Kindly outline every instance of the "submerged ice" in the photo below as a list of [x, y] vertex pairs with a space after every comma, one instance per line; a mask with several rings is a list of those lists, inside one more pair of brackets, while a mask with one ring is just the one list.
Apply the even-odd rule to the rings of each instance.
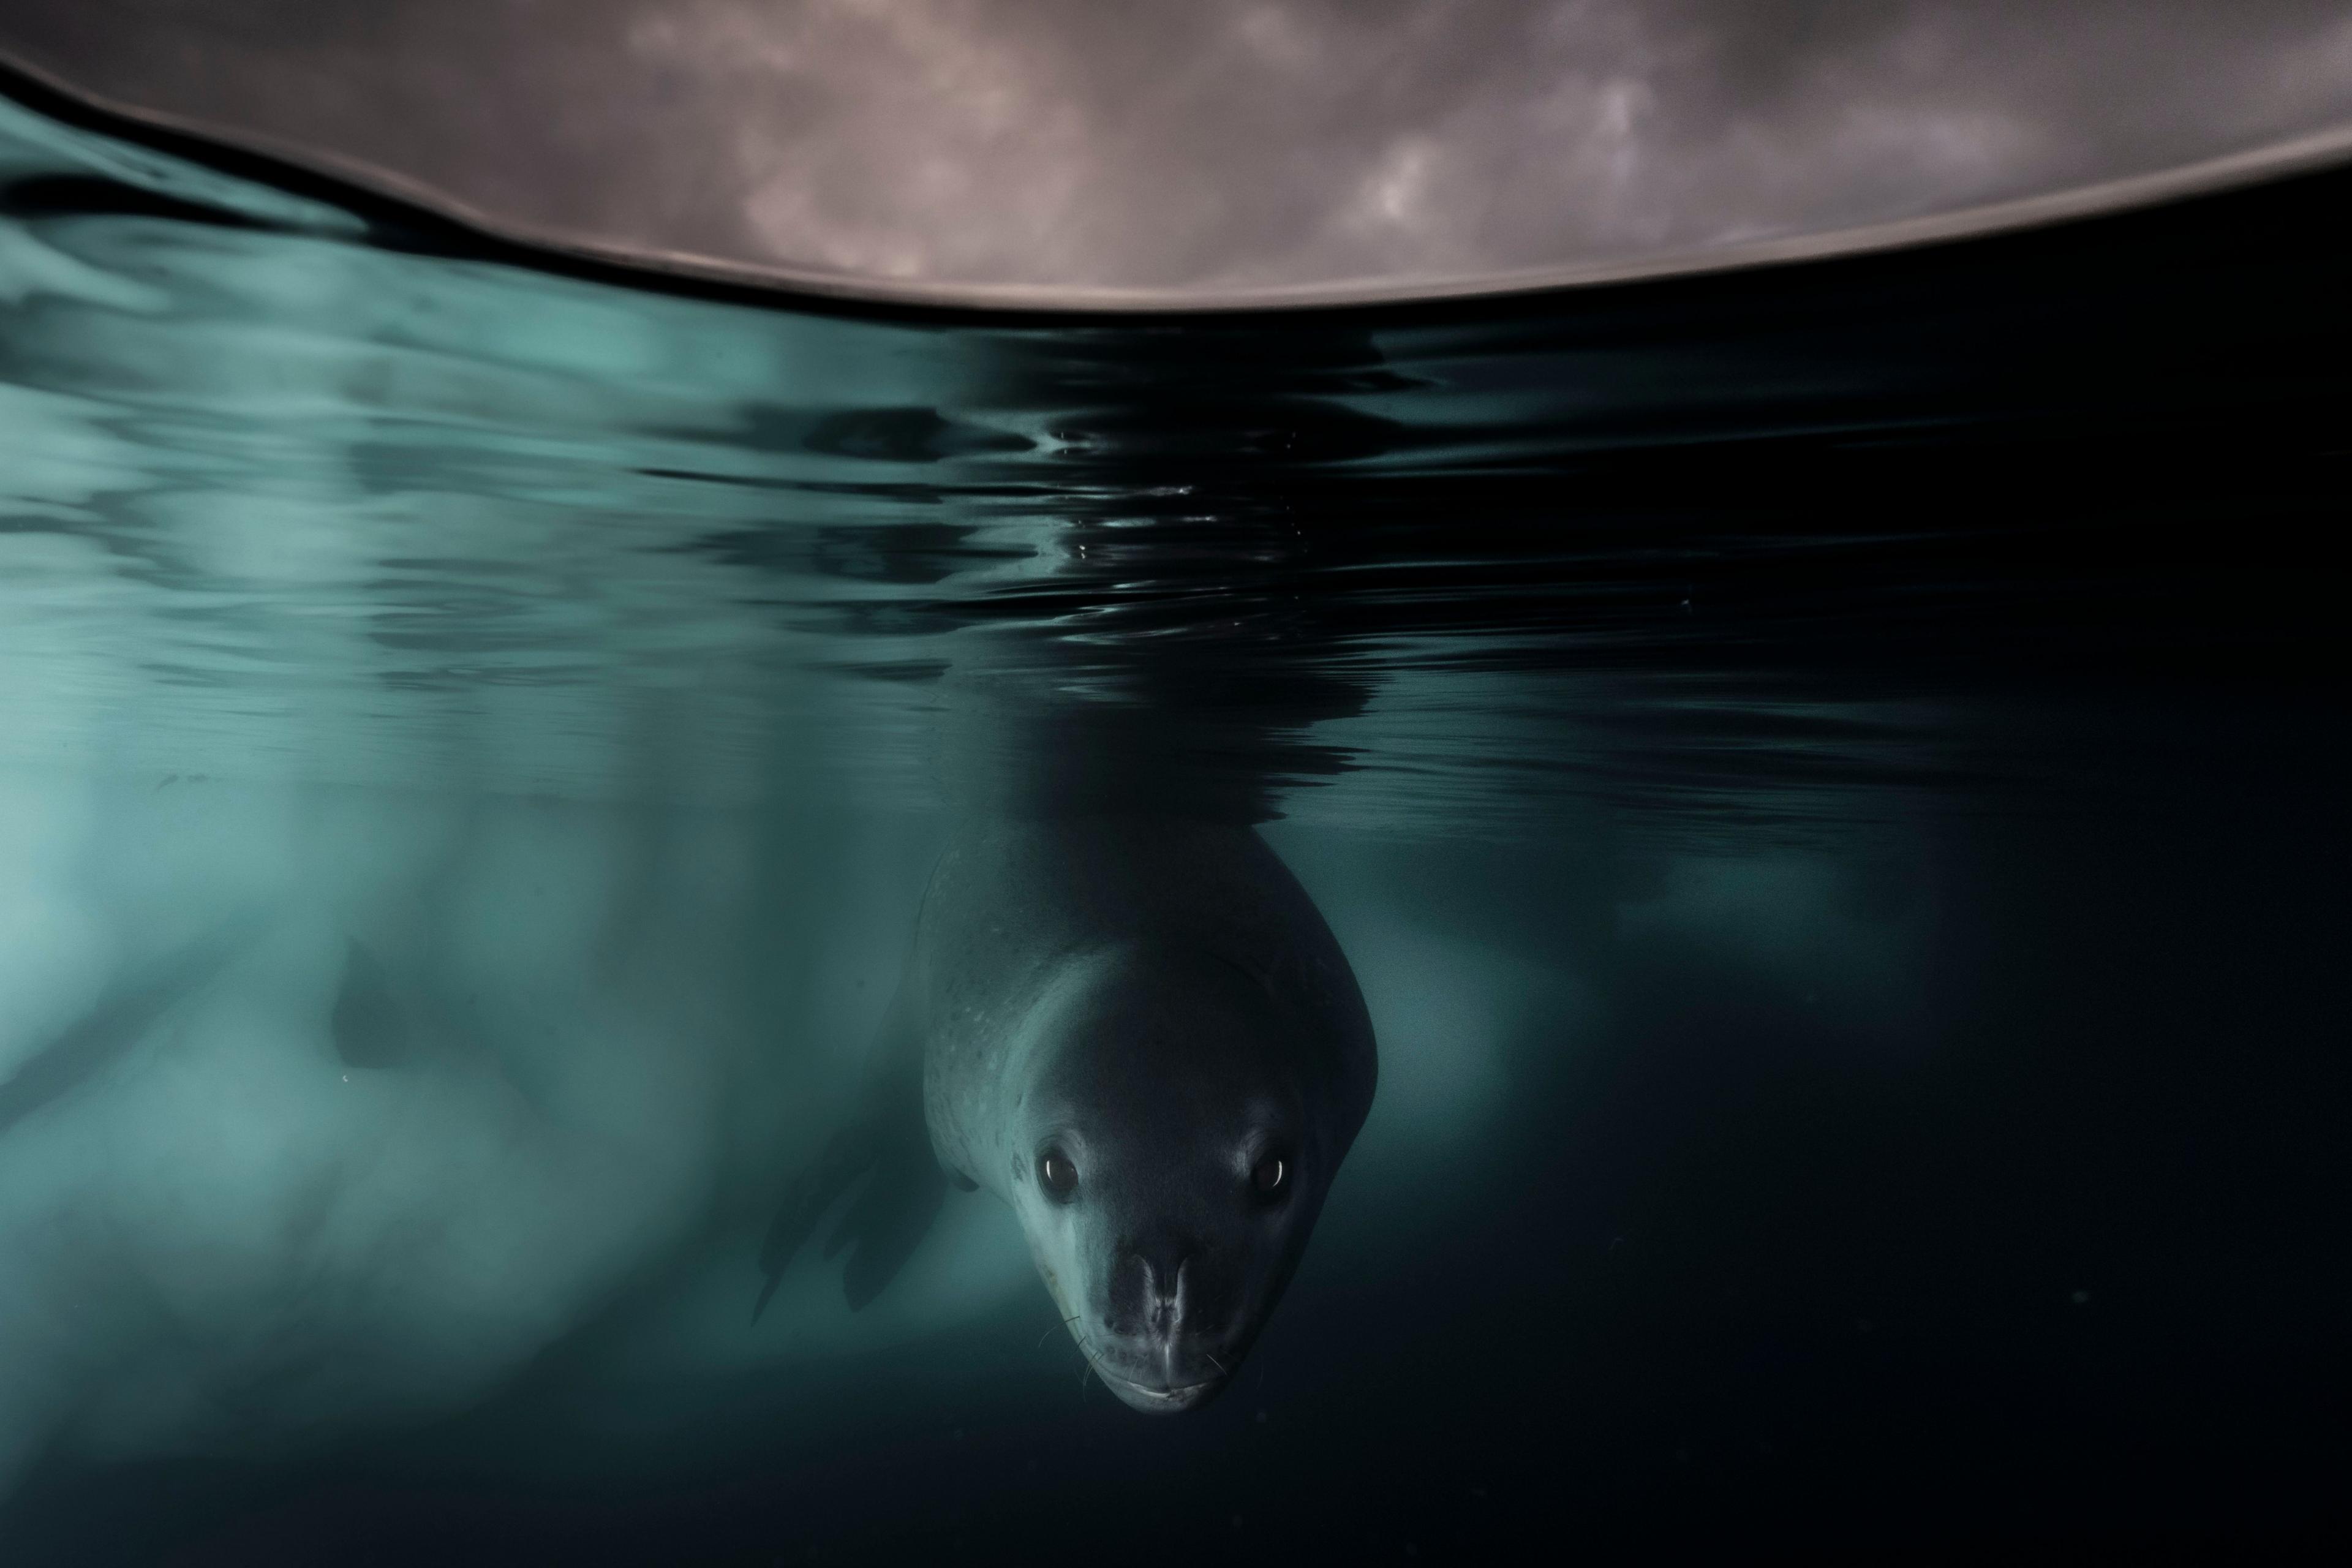
[[642, 1337], [683, 1371], [856, 1348], [983, 1310], [1024, 1282], [1018, 1239], [979, 1205], [957, 1206], [904, 1288], [870, 1318], [848, 1315], [828, 1280], [795, 1279], [756, 1331], [746, 1322], [755, 1237], [784, 1173], [807, 1153], [866, 1037], [919, 880], [924, 823], [866, 824], [866, 856], [839, 854], [845, 833], [793, 832], [775, 819], [312, 786], [31, 779], [6, 780], [5, 1025], [0, 1047], [0, 1438], [13, 1470], [56, 1440], [84, 1458], [281, 1444], [440, 1415], [478, 1400], [629, 1291], [674, 1296]]

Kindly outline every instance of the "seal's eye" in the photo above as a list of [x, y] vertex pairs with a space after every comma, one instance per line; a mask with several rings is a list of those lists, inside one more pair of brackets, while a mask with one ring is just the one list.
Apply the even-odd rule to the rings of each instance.
[[1075, 1165], [1060, 1148], [1049, 1148], [1039, 1157], [1038, 1173], [1041, 1184], [1048, 1195], [1059, 1202], [1068, 1202], [1076, 1194], [1079, 1175]]
[[1285, 1194], [1290, 1174], [1288, 1161], [1279, 1152], [1268, 1152], [1260, 1158], [1251, 1171], [1251, 1183], [1255, 1194], [1262, 1200], [1272, 1200]]

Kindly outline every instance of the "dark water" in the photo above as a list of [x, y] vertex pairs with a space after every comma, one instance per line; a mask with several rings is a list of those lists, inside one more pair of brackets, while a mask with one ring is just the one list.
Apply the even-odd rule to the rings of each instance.
[[[1570, 1552], [1799, 1542], [1952, 1551], [1992, 1542], [2239, 1540], [2339, 1525], [2347, 1361], [2344, 694], [2347, 179], [2336, 174], [2062, 230], [1832, 264], [1446, 310], [1119, 323], [796, 313], [549, 272], [0, 106], [0, 1482], [9, 1562], [859, 1561], [918, 1555], [1475, 1559], [1532, 1530]], [[1381, 1095], [1288, 1296], [1233, 1387], [1201, 1413], [1146, 1421], [1091, 1385], [1002, 1211], [959, 1196], [909, 1272], [861, 1315], [813, 1261], [751, 1327], [757, 1233], [855, 1076], [948, 818], [1037, 799], [1260, 820], [1350, 952], [1381, 1037]]]

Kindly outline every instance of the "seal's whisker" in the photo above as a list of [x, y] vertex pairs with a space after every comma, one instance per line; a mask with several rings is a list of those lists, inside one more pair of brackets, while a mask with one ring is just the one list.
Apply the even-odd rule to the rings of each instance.
[[1081, 1331], [1073, 1335], [1074, 1341], [1082, 1352], [1082, 1365], [1079, 1383], [1082, 1399], [1087, 1390], [1087, 1374], [1091, 1372], [1103, 1384], [1107, 1390], [1110, 1387], [1108, 1376], [1097, 1363], [1091, 1346]]

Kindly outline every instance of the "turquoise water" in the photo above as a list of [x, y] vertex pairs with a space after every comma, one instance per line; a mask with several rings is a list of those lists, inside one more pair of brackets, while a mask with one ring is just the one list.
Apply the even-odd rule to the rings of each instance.
[[[1150, 1548], [1467, 1555], [1511, 1533], [1951, 1540], [2286, 1527], [2315, 1505], [2344, 1272], [2322, 1236], [2341, 1195], [2341, 569], [2340, 175], [2039, 237], [1714, 280], [1434, 310], [1132, 322], [835, 314], [555, 269], [0, 103], [0, 1536], [30, 1561], [750, 1560], [1023, 1547], [1144, 1527]], [[859, 1080], [933, 858], [958, 819], [1109, 806], [1260, 822], [1349, 953], [1381, 1040], [1381, 1090], [1294, 1288], [1230, 1392], [1201, 1414], [1147, 1423], [1088, 1385], [1008, 1215], [957, 1194], [902, 1278], [861, 1313], [812, 1258], [753, 1325], [758, 1236]]]

